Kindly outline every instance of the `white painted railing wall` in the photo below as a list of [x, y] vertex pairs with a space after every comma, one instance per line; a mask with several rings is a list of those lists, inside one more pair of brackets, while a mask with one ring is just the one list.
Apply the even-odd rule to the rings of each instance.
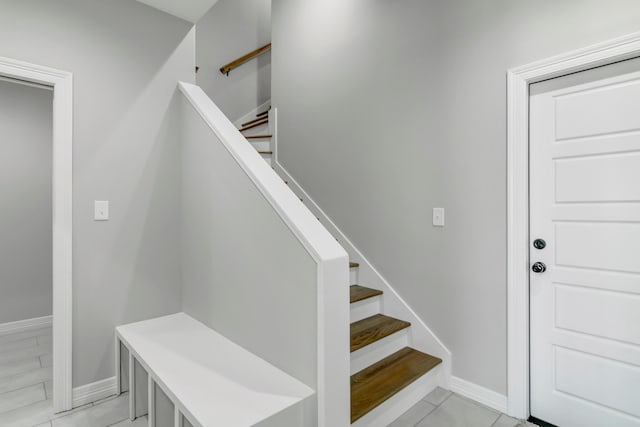
[[182, 149], [182, 239], [184, 277], [183, 310], [247, 349], [315, 389], [317, 393], [317, 416], [306, 417], [300, 424], [333, 427], [349, 426], [350, 404], [349, 379], [349, 338], [348, 257], [345, 251], [268, 165], [201, 89], [193, 84], [179, 83], [182, 94], [180, 142]]

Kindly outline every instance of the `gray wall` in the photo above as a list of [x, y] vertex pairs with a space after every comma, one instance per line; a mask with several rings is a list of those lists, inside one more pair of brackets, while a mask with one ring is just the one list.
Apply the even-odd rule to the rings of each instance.
[[[640, 3], [634, 0], [554, 0], [428, 1], [420, 0], [347, 2], [299, 0], [274, 0], [272, 6], [273, 62], [272, 99], [279, 112], [279, 156], [285, 167], [453, 352], [453, 375], [506, 394], [506, 69], [640, 29]], [[446, 228], [431, 227], [432, 207], [446, 207]]]
[[312, 387], [316, 386], [317, 265], [311, 256], [200, 116], [185, 98], [181, 127], [183, 131], [182, 227], [183, 285], [183, 311], [211, 327], [236, 343]]
[[[191, 24], [130, 0], [0, 0], [0, 29], [0, 55], [69, 71], [74, 73], [74, 202], [73, 373], [74, 386], [82, 385], [113, 376], [113, 333], [116, 325], [178, 311], [181, 307], [180, 271], [178, 234], [179, 145], [171, 131], [175, 128], [168, 119], [178, 80], [194, 81], [194, 43]], [[111, 219], [107, 222], [93, 222], [93, 200], [110, 200]]]
[[52, 91], [0, 80], [0, 323], [9, 322], [51, 315], [52, 309]]
[[219, 68], [223, 65], [270, 42], [271, 38], [271, 0], [219, 0], [196, 25], [197, 39], [196, 53], [197, 63], [200, 67], [197, 77], [197, 82], [222, 111], [233, 121], [270, 99], [271, 92], [270, 53], [266, 53], [234, 70], [227, 76], [220, 73]]

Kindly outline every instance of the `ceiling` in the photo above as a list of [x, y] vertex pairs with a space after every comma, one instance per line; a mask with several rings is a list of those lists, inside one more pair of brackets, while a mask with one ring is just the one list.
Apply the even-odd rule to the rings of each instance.
[[142, 3], [183, 19], [193, 23], [197, 22], [218, 0], [136, 0]]

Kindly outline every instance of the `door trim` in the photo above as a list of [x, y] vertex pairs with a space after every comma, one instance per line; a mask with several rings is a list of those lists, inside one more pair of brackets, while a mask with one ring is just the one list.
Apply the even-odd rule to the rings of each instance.
[[53, 293], [53, 408], [56, 413], [72, 409], [72, 189], [72, 73], [12, 59], [0, 57], [0, 76], [26, 81], [48, 86], [53, 89], [53, 169], [52, 184], [53, 205], [52, 209], [53, 223], [53, 275], [52, 279]]
[[529, 84], [631, 58], [640, 55], [640, 32], [638, 32], [511, 69], [507, 73], [507, 320], [508, 415], [523, 419], [530, 417], [529, 360], [529, 148]]

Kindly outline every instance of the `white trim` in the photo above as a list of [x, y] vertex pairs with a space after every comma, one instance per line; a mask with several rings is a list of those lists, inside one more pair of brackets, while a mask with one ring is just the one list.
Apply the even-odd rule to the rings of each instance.
[[507, 412], [507, 396], [460, 378], [453, 376], [450, 383], [450, 391], [451, 391], [503, 413]]
[[385, 313], [409, 321], [412, 325], [411, 331], [412, 345], [419, 350], [437, 356], [443, 360], [441, 367], [443, 374], [440, 378], [440, 387], [448, 388], [452, 370], [452, 353], [445, 345], [398, 293], [384, 277], [338, 227], [279, 162], [277, 130], [277, 108], [271, 107], [274, 114], [274, 157], [272, 165], [275, 171], [286, 181], [293, 192], [301, 198], [303, 202], [347, 251], [350, 255], [350, 260], [359, 262], [359, 280], [369, 286], [383, 291]]
[[72, 136], [73, 86], [71, 73], [7, 58], [0, 57], [0, 75], [37, 83], [53, 87], [53, 255], [53, 408], [55, 412], [61, 412], [72, 408], [72, 183]]
[[0, 336], [17, 333], [44, 328], [52, 326], [52, 316], [51, 315], [47, 316], [28, 319], [4, 323], [5, 324], [0, 324]]
[[155, 382], [153, 376], [148, 373], [148, 394], [147, 392], [148, 398], [148, 425], [155, 427], [156, 425], [156, 409], [155, 405], [156, 399], [155, 386]]
[[237, 129], [204, 92], [200, 87], [180, 81], [179, 88], [186, 99], [217, 137], [254, 185], [317, 264], [317, 344], [318, 368], [317, 381], [318, 427], [349, 427], [350, 396], [349, 385], [349, 307], [347, 303], [349, 290], [348, 256], [346, 252], [298, 199]]
[[631, 58], [640, 55], [640, 32], [638, 32], [509, 70], [507, 74], [508, 91], [507, 106], [507, 159], [508, 187], [507, 238], [508, 344], [508, 414], [523, 419], [530, 415], [529, 383], [529, 241], [528, 230], [529, 212], [528, 199], [529, 179], [528, 162], [529, 84], [571, 73]]
[[116, 378], [115, 376], [92, 383], [77, 387], [73, 389], [73, 408], [97, 401], [117, 394], [116, 385]]

